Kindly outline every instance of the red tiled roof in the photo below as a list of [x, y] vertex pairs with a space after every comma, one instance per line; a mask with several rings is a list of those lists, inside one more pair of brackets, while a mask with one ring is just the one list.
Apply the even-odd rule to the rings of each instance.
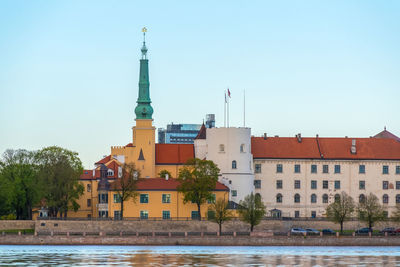
[[133, 147], [133, 144], [132, 143], [128, 143], [125, 147]]
[[203, 123], [199, 131], [197, 137], [196, 135], [195, 139], [206, 139], [206, 128], [204, 123]]
[[386, 126], [384, 130], [384, 131], [381, 132], [374, 136], [374, 138], [382, 138], [393, 139], [400, 142], [400, 138], [397, 136], [386, 130]]
[[[252, 137], [251, 142], [253, 158], [270, 158], [305, 159], [386, 159], [400, 159], [400, 143], [392, 139], [364, 138], [305, 138], [300, 142], [294, 137], [270, 137], [265, 140], [263, 137]], [[356, 154], [351, 153], [352, 139], [356, 139]]]
[[[137, 190], [144, 191], [148, 190], [151, 191], [162, 191], [160, 190], [176, 191], [178, 186], [180, 184], [177, 179], [175, 179], [171, 178], [167, 180], [164, 178], [146, 178], [144, 179], [139, 179], [137, 186]], [[222, 184], [218, 182], [217, 182], [216, 186], [215, 191], [229, 191], [229, 188]], [[120, 187], [119, 183], [119, 179], [117, 179], [111, 184], [111, 188], [118, 188]]]
[[104, 164], [110, 161], [111, 159], [111, 155], [110, 155], [106, 157], [105, 157], [99, 161], [94, 164]]
[[97, 176], [95, 174], [95, 177], [93, 176], [93, 170], [83, 170], [83, 172], [80, 176], [80, 179], [82, 180], [86, 180], [97, 179], [95, 178]]
[[156, 144], [155, 148], [156, 156], [156, 164], [169, 164], [173, 165], [178, 164], [184, 164], [186, 163], [188, 159], [194, 158], [194, 145], [192, 144]]

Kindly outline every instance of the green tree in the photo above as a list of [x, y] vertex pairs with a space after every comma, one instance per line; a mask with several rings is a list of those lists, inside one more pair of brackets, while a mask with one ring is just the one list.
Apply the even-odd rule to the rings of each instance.
[[124, 206], [124, 202], [132, 198], [135, 203], [138, 195], [137, 188], [137, 184], [140, 174], [136, 169], [135, 164], [131, 163], [125, 163], [122, 167], [122, 177], [117, 179], [113, 184], [113, 189], [116, 190], [121, 204], [121, 219], [123, 219]]
[[165, 178], [166, 178], [166, 176], [167, 174], [169, 178], [173, 178], [172, 177], [171, 173], [167, 170], [164, 169], [160, 171], [158, 175], [160, 176], [158, 177]]
[[219, 232], [221, 236], [222, 228], [222, 224], [227, 221], [231, 220], [233, 216], [232, 211], [231, 211], [228, 206], [228, 202], [224, 199], [220, 198], [213, 203], [209, 206], [209, 214], [212, 213], [212, 216], [209, 216], [209, 220], [214, 222], [218, 224], [219, 226]]
[[363, 201], [359, 203], [358, 208], [359, 219], [367, 223], [369, 228], [372, 229], [372, 228], [375, 223], [376, 222], [384, 220], [385, 216], [383, 207], [382, 206], [379, 202], [379, 200], [374, 194], [370, 193]]
[[240, 201], [239, 204], [239, 208], [238, 210], [240, 219], [245, 222], [250, 224], [250, 230], [252, 233], [254, 226], [255, 226], [259, 224], [266, 213], [266, 208], [262, 201], [262, 197], [258, 194], [254, 195], [252, 192], [251, 194], [246, 196], [245, 199]]
[[335, 200], [335, 202], [327, 206], [326, 210], [326, 214], [327, 218], [335, 223], [339, 223], [340, 224], [341, 232], [343, 232], [343, 225], [344, 221], [350, 219], [355, 209], [355, 204], [353, 198], [344, 192], [342, 192], [340, 196], [340, 199]]
[[179, 175], [178, 180], [181, 184], [177, 187], [179, 192], [183, 193], [184, 197], [184, 203], [191, 202], [195, 203], [197, 205], [198, 213], [198, 219], [201, 220], [201, 205], [208, 201], [213, 201], [213, 196], [212, 191], [215, 190], [216, 184], [218, 179], [219, 169], [212, 161], [206, 160], [201, 160], [197, 158], [189, 159], [183, 168], [179, 170]]
[[396, 204], [396, 208], [394, 212], [392, 214], [391, 218], [393, 221], [400, 222], [400, 204]]
[[45, 185], [45, 197], [49, 210], [49, 217], [57, 217], [59, 213], [61, 217], [67, 217], [68, 210], [72, 209], [75, 211], [79, 210], [80, 205], [76, 202], [83, 193], [84, 189], [83, 185], [78, 181], [83, 169], [82, 163], [78, 156], [78, 153], [56, 146], [52, 146], [43, 149], [37, 153], [37, 160], [39, 163], [40, 169], [39, 174]]
[[0, 187], [0, 193], [3, 204], [0, 204], [0, 209], [3, 209], [2, 213], [6, 212], [15, 214], [17, 219], [32, 219], [32, 210], [34, 205], [38, 203], [43, 194], [42, 185], [38, 175], [38, 167], [35, 161], [36, 152], [33, 152], [25, 150], [6, 150], [0, 164], [0, 180], [2, 184]]

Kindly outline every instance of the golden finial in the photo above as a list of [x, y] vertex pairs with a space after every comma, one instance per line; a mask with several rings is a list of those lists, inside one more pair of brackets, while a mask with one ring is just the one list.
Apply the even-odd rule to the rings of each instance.
[[147, 28], [145, 27], [143, 27], [142, 30], [143, 33], [146, 33], [147, 32]]

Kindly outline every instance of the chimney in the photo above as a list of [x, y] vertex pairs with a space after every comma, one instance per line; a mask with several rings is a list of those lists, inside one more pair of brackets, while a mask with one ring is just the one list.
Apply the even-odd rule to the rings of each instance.
[[167, 172], [165, 175], [165, 180], [168, 180], [169, 178], [169, 174]]
[[302, 142], [301, 133], [298, 133], [296, 136], [298, 142], [301, 143]]
[[354, 154], [356, 154], [356, 139], [352, 139], [351, 153]]
[[263, 137], [265, 141], [267, 138], [267, 133], [264, 133]]

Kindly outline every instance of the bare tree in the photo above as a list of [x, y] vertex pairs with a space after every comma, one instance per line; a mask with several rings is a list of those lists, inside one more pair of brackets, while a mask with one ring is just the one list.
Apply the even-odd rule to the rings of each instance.
[[224, 199], [220, 198], [210, 205], [209, 210], [213, 215], [208, 218], [211, 221], [216, 222], [219, 226], [219, 232], [221, 236], [222, 228], [222, 224], [227, 221], [231, 220], [233, 216], [232, 211], [231, 211], [228, 206], [228, 202]]

